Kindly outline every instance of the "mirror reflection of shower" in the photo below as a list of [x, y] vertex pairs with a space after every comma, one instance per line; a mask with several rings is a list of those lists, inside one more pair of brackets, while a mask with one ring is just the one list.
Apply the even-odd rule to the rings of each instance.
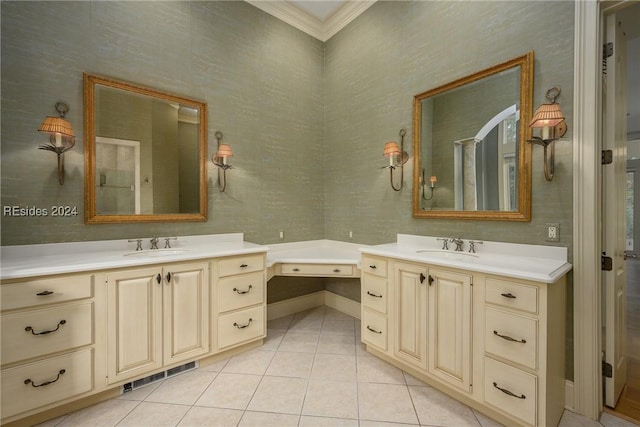
[[140, 157], [140, 145], [139, 141], [100, 137], [96, 137], [96, 152], [95, 183], [97, 183], [96, 194], [96, 211], [102, 214], [118, 214], [122, 213], [135, 214], [141, 214]]
[[519, 119], [519, 112], [516, 105], [512, 105], [499, 113], [486, 123], [474, 137], [454, 141], [454, 166], [455, 210], [516, 210], [518, 197], [516, 179], [518, 151], [518, 137], [517, 126]]

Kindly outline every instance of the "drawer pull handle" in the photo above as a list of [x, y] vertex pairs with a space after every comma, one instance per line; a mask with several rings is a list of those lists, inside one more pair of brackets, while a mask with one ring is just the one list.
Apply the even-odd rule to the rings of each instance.
[[41, 292], [40, 292], [35, 295], [39, 296], [46, 296], [50, 295], [54, 293], [53, 291], [46, 290]]
[[300, 270], [299, 268], [293, 268], [292, 271], [297, 272], [301, 271]]
[[520, 399], [526, 399], [526, 396], [522, 394], [519, 396], [508, 390], [503, 388], [499, 387], [496, 382], [493, 382], [493, 386], [504, 393], [510, 396]]
[[240, 268], [244, 268], [248, 267], [248, 265], [243, 263], [243, 264], [240, 265]]
[[367, 329], [377, 334], [382, 334], [382, 332], [380, 331], [378, 331], [372, 328], [368, 325], [367, 326], [366, 325]]
[[503, 339], [508, 341], [521, 343], [525, 345], [526, 341], [525, 339], [518, 340], [506, 335], [499, 334], [498, 332], [494, 330], [493, 332], [494, 334], [495, 335]]
[[376, 265], [370, 265], [369, 268], [374, 270], [378, 267]]
[[516, 299], [517, 297], [511, 293], [510, 292], [508, 293], [501, 293], [502, 296], [506, 298], [512, 299]]
[[246, 291], [242, 291], [236, 288], [233, 288], [233, 292], [234, 291], [238, 294], [244, 294], [249, 293], [252, 289], [252, 285], [249, 285], [247, 290]]
[[58, 381], [61, 375], [65, 374], [66, 371], [67, 370], [63, 369], [59, 371], [57, 376], [54, 380], [46, 381], [42, 383], [37, 385], [30, 379], [23, 380], [25, 385], [31, 384], [31, 386], [35, 388], [49, 385]]
[[340, 273], [340, 269], [337, 269], [337, 268], [332, 271], [335, 273]]
[[58, 323], [56, 328], [52, 330], [47, 330], [40, 332], [35, 333], [33, 329], [31, 326], [27, 326], [25, 329], [26, 332], [31, 332], [32, 335], [44, 335], [55, 332], [59, 330], [60, 326], [66, 324], [66, 320], [63, 319]]
[[243, 325], [240, 325], [236, 322], [232, 325], [238, 329], [242, 329], [246, 328], [251, 325], [251, 324], [253, 320], [254, 319], [250, 318], [247, 324]]
[[380, 298], [384, 297], [382, 295], [378, 295], [370, 292], [371, 291], [367, 291], [367, 294], [373, 297]]

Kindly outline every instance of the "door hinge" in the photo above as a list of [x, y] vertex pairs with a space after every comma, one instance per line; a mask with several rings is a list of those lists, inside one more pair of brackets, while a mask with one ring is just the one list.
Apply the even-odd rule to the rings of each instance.
[[613, 42], [609, 42], [603, 45], [603, 59], [606, 59], [612, 56], [614, 52], [614, 46]]
[[612, 378], [613, 374], [613, 369], [612, 365], [603, 360], [602, 363], [602, 374], [607, 378]]
[[602, 150], [602, 158], [601, 162], [603, 165], [610, 164], [613, 162], [613, 151], [611, 150]]
[[604, 255], [602, 255], [601, 258], [601, 269], [604, 271], [612, 271], [613, 267], [612, 262], [612, 258]]

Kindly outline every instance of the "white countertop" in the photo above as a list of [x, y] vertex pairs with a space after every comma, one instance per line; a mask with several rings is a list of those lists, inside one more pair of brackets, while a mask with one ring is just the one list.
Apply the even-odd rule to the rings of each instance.
[[[126, 240], [117, 240], [84, 242], [5, 246], [1, 248], [0, 279], [8, 279], [46, 275], [100, 270], [193, 260], [243, 254], [266, 252], [268, 247], [243, 241], [243, 233], [188, 236], [182, 236], [170, 242], [172, 249], [153, 251], [146, 250], [139, 254], [135, 251], [136, 243], [130, 243]], [[143, 244], [145, 249], [149, 247], [149, 239], [144, 239]], [[161, 239], [158, 244], [158, 248], [164, 248], [165, 241]]]
[[[449, 250], [442, 250], [442, 242], [431, 236], [418, 236], [398, 234], [396, 243], [364, 247], [359, 250], [363, 253], [425, 263], [433, 265], [457, 268], [521, 279], [537, 281], [547, 283], [554, 283], [572, 269], [572, 265], [567, 262], [567, 248], [550, 246], [518, 244], [486, 241], [477, 245], [475, 254], [455, 252], [455, 244], [449, 242]], [[465, 240], [465, 251], [469, 250], [468, 240]]]
[[[0, 279], [7, 279], [100, 270], [194, 260], [236, 255], [267, 252], [267, 268], [279, 263], [337, 264], [351, 264], [360, 269], [361, 252], [369, 254], [468, 270], [548, 283], [553, 283], [573, 268], [567, 261], [567, 249], [560, 247], [488, 242], [476, 246], [477, 253], [472, 255], [453, 251], [454, 245], [450, 243], [451, 250], [441, 251], [442, 244], [435, 237], [398, 234], [396, 243], [368, 246], [341, 241], [321, 240], [274, 244], [267, 246], [244, 242], [242, 232], [212, 235], [182, 236], [171, 242], [171, 249], [163, 250], [135, 252], [136, 244], [121, 240], [11, 246], [1, 247]], [[165, 240], [161, 239], [157, 247], [163, 248]], [[149, 243], [145, 238], [144, 247], [148, 249]]]

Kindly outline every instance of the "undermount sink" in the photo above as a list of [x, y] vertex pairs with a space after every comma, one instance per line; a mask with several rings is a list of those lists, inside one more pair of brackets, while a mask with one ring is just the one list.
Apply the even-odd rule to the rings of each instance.
[[151, 250], [145, 250], [132, 252], [124, 254], [124, 256], [139, 257], [143, 258], [150, 257], [148, 258], [157, 257], [161, 257], [181, 254], [187, 251], [187, 249], [155, 249]]
[[455, 261], [462, 261], [469, 262], [475, 259], [479, 258], [479, 255], [473, 253], [457, 251], [449, 251], [434, 249], [424, 249], [422, 250], [417, 250], [416, 253], [419, 254], [423, 254], [430, 257], [450, 260]]

